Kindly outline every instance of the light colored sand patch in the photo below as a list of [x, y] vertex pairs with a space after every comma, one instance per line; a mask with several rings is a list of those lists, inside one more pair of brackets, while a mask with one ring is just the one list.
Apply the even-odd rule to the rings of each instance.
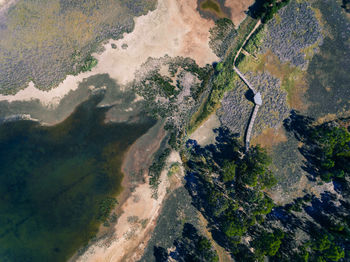
[[[156, 222], [156, 220], [160, 212], [163, 200], [165, 199], [167, 189], [169, 185], [169, 181], [167, 177], [168, 170], [163, 170], [160, 178], [161, 182], [158, 188], [158, 198], [156, 199], [152, 198], [152, 190], [149, 186], [147, 181], [143, 184], [139, 185], [123, 205], [122, 208], [123, 212], [115, 226], [115, 232], [112, 241], [108, 240], [101, 240], [89, 248], [77, 261], [96, 261], [103, 262], [132, 261], [137, 261], [141, 256]], [[172, 152], [166, 163], [181, 162], [180, 155], [176, 152]]]
[[0, 8], [6, 6], [4, 5], [8, 5], [14, 2], [14, 0], [0, 0]]
[[0, 0], [0, 21], [1, 23], [3, 19], [3, 15], [7, 12], [8, 8], [12, 5], [17, 1], [19, 0]]
[[216, 135], [213, 131], [213, 129], [220, 127], [220, 122], [216, 114], [214, 113], [210, 115], [210, 116], [205, 122], [190, 135], [190, 139], [196, 140], [197, 141], [199, 145], [204, 146], [210, 144], [215, 143], [215, 139]]
[[243, 21], [246, 16], [246, 13], [245, 13], [248, 9], [255, 1], [253, 0], [226, 0], [225, 2], [225, 6], [231, 9], [231, 19], [236, 27], [238, 27], [241, 22]]
[[[219, 60], [209, 47], [209, 29], [214, 25], [213, 21], [202, 18], [196, 10], [197, 4], [197, 0], [159, 0], [157, 10], [150, 12], [146, 15], [135, 18], [135, 26], [134, 31], [128, 34], [125, 33], [122, 39], [116, 41], [111, 39], [105, 46], [105, 51], [101, 54], [94, 54], [100, 63], [90, 72], [83, 73], [76, 76], [68, 76], [58, 87], [47, 92], [43, 91], [37, 90], [32, 83], [25, 89], [19, 92], [15, 95], [5, 96], [0, 94], [0, 101], [21, 101], [25, 100], [38, 99], [45, 105], [55, 106], [69, 91], [77, 89], [79, 82], [92, 75], [107, 73], [120, 84], [125, 85], [133, 80], [136, 70], [150, 57], [158, 58], [167, 55], [173, 57], [178, 56], [189, 57], [193, 59], [201, 66]], [[116, 44], [117, 50], [111, 47], [112, 43]], [[121, 48], [126, 44], [128, 48]]]
[[[209, 30], [214, 24], [213, 22], [202, 18], [196, 10], [197, 1], [193, 0], [159, 0], [157, 10], [145, 16], [140, 17], [136, 19], [136, 25], [134, 31], [130, 34], [125, 34], [123, 39], [116, 41], [111, 41], [105, 46], [106, 51], [96, 58], [104, 62], [99, 66], [108, 70], [112, 78], [117, 79], [119, 83], [125, 84], [133, 80], [135, 71], [146, 61], [148, 57], [160, 58], [167, 54], [171, 57], [180, 56], [193, 58], [201, 67], [218, 59], [208, 45], [210, 35]], [[116, 45], [117, 49], [111, 47], [112, 42]], [[125, 43], [128, 47], [125, 49], [121, 48]]]
[[44, 106], [51, 107], [56, 107], [59, 103], [61, 99], [71, 91], [76, 90], [79, 84], [83, 79], [88, 77], [94, 74], [94, 71], [90, 72], [82, 73], [77, 76], [70, 75], [56, 88], [46, 91], [40, 90], [36, 88], [33, 82], [30, 82], [27, 88], [20, 90], [17, 94], [13, 95], [0, 95], [0, 101], [6, 101], [10, 102], [17, 101], [22, 101], [39, 100]]

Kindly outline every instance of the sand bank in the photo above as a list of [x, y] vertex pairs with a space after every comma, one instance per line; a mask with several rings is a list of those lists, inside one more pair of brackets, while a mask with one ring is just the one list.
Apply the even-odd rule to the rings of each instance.
[[[125, 85], [133, 80], [135, 71], [150, 57], [158, 58], [167, 55], [174, 57], [177, 56], [189, 57], [193, 59], [201, 66], [216, 61], [217, 57], [212, 51], [209, 46], [209, 29], [215, 25], [213, 21], [202, 18], [197, 11], [197, 0], [159, 0], [157, 9], [151, 12], [146, 15], [135, 18], [135, 29], [129, 34], [125, 33], [122, 39], [118, 40], [110, 40], [105, 46], [105, 51], [100, 54], [93, 54], [99, 61], [98, 65], [89, 72], [82, 73], [76, 76], [69, 75], [59, 86], [49, 91], [41, 91], [35, 88], [34, 84], [30, 83], [28, 87], [14, 95], [0, 95], [0, 101], [6, 100], [10, 102], [15, 101], [26, 101], [34, 99], [39, 99], [43, 105], [55, 107], [63, 97], [71, 90], [77, 89], [79, 84], [83, 79], [96, 74], [102, 74], [107, 73], [121, 85]], [[116, 45], [116, 50], [111, 47], [112, 43]]]
[[216, 134], [214, 133], [213, 129], [220, 127], [220, 122], [216, 114], [217, 113], [212, 113], [207, 120], [190, 135], [190, 139], [196, 140], [199, 145], [204, 146], [215, 143]]
[[[117, 223], [114, 227], [114, 232], [113, 236], [107, 239], [103, 239], [89, 247], [87, 251], [75, 261], [82, 261], [80, 262], [95, 261], [113, 262], [120, 261], [137, 261], [141, 256], [154, 228], [164, 200], [167, 194], [167, 189], [171, 186], [167, 174], [167, 168], [161, 173], [160, 182], [158, 189], [158, 199], [152, 197], [153, 192], [148, 183], [148, 177], [144, 183], [136, 187], [134, 191], [128, 199], [124, 203], [121, 208], [123, 212], [119, 218]], [[176, 152], [172, 152], [167, 161], [167, 166], [174, 162], [181, 162], [180, 155]]]

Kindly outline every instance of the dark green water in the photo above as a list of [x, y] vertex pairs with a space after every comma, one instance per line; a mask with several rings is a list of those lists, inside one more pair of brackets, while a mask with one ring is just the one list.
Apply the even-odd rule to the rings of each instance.
[[123, 156], [128, 147], [154, 124], [150, 119], [131, 124], [124, 123], [112, 124], [103, 124], [106, 108], [97, 108], [96, 105], [103, 99], [103, 95], [95, 95], [89, 100], [81, 104], [70, 117], [58, 125], [45, 127], [31, 121], [23, 121], [7, 123], [0, 125], [0, 261], [51, 261], [65, 261], [78, 249], [87, 243], [89, 239], [95, 235], [101, 222], [98, 220], [100, 202], [109, 197], [114, 197], [121, 189], [122, 174], [120, 170]]

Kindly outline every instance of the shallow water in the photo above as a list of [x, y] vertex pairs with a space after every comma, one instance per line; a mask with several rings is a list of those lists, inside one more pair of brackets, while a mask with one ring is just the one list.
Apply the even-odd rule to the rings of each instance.
[[53, 126], [41, 126], [38, 122], [28, 121], [8, 122], [0, 126], [0, 261], [64, 261], [96, 234], [101, 221], [98, 220], [101, 202], [108, 197], [115, 197], [121, 190], [121, 181], [123, 176], [120, 170], [124, 153], [130, 145], [153, 125], [154, 121], [140, 115], [137, 123], [104, 123], [105, 114], [109, 107], [97, 108], [97, 104], [103, 99], [103, 94], [93, 96], [87, 101], [78, 106], [74, 113], [61, 123]]

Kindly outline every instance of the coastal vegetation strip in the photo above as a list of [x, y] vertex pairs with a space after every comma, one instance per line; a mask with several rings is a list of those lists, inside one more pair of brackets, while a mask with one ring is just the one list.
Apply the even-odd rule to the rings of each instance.
[[[247, 36], [255, 26], [256, 22], [253, 18], [247, 17], [241, 24], [237, 31], [237, 36], [235, 36], [232, 44], [229, 48], [222, 62], [218, 63], [213, 70], [213, 76], [209, 84], [211, 89], [205, 102], [199, 113], [195, 114], [191, 120], [190, 124], [188, 128], [188, 132], [191, 133], [213, 112], [219, 107], [219, 104], [225, 92], [233, 88], [234, 87], [234, 83], [237, 77], [233, 70], [233, 61], [236, 54]], [[217, 28], [218, 27], [222, 26], [222, 22], [219, 19], [216, 23]], [[225, 26], [229, 26], [230, 22], [225, 22]]]

